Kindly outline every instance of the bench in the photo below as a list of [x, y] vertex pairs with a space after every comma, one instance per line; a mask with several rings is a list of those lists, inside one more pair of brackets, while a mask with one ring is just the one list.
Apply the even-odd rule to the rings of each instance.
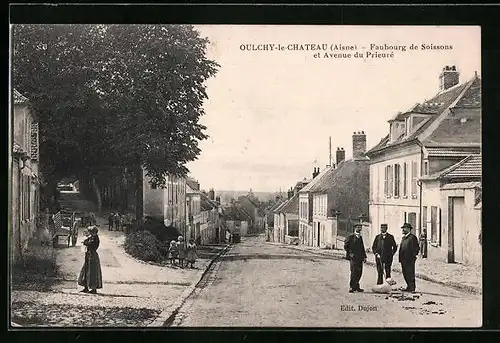
[[53, 232], [52, 237], [53, 245], [56, 246], [59, 242], [59, 237], [67, 237], [67, 246], [69, 247], [73, 241], [73, 247], [76, 243], [77, 232], [75, 232], [76, 228], [76, 224], [75, 217], [74, 213], [63, 213], [61, 210], [52, 216], [53, 228]]

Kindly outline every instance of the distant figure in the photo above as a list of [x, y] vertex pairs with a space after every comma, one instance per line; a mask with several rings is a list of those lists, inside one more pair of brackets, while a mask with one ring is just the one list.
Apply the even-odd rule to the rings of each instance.
[[80, 272], [78, 280], [78, 285], [82, 286], [85, 288], [80, 292], [96, 294], [98, 289], [102, 288], [102, 274], [99, 256], [97, 252], [100, 242], [98, 234], [98, 228], [95, 226], [91, 226], [88, 231], [90, 235], [85, 239], [83, 243], [86, 247], [85, 260], [84, 264]]
[[367, 256], [364, 246], [363, 240], [361, 236], [362, 224], [355, 224], [355, 232], [348, 237], [345, 241], [344, 246], [346, 253], [346, 257], [350, 262], [350, 284], [349, 293], [358, 292], [363, 292], [364, 290], [360, 288], [359, 282], [361, 278], [363, 269], [363, 264], [366, 260]]
[[114, 213], [112, 212], [111, 212], [108, 217], [108, 230], [111, 231], [113, 230], [114, 217]]
[[194, 240], [191, 238], [187, 246], [187, 266], [190, 266], [190, 268], [194, 268], [194, 265], [196, 261], [197, 257], [197, 246]]
[[397, 250], [397, 245], [393, 235], [387, 233], [387, 224], [381, 224], [381, 233], [376, 236], [373, 243], [372, 247], [372, 251], [375, 255], [376, 259], [376, 264], [378, 276], [377, 281], [377, 285], [383, 284], [383, 277], [385, 272], [386, 279], [391, 279], [391, 270], [393, 261], [393, 257]]
[[117, 231], [119, 231], [120, 227], [120, 217], [121, 217], [119, 213], [115, 213], [114, 218], [114, 223], [116, 232]]
[[178, 257], [179, 253], [177, 243], [174, 239], [170, 243], [169, 249], [168, 253], [169, 253], [170, 264], [173, 266], [177, 264], [176, 263], [175, 261]]
[[184, 261], [186, 257], [186, 248], [183, 236], [180, 236], [179, 235], [177, 244], [178, 248], [178, 256], [179, 264], [181, 268], [184, 268]]
[[417, 237], [411, 233], [412, 227], [410, 223], [404, 223], [402, 227], [403, 236], [401, 242], [399, 250], [399, 260], [401, 264], [403, 274], [407, 287], [402, 291], [414, 292], [416, 288], [415, 279], [415, 264], [417, 257], [419, 253], [419, 243]]
[[426, 228], [423, 228], [421, 233], [420, 236], [420, 253], [422, 258], [427, 258], [427, 232]]

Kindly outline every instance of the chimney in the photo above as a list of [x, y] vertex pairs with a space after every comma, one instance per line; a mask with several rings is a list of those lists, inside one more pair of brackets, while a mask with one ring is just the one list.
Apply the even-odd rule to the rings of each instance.
[[209, 199], [213, 201], [214, 199], [215, 201], [215, 194], [214, 189], [210, 189], [209, 192]]
[[318, 168], [314, 167], [314, 170], [312, 176], [313, 180], [320, 172], [319, 171], [319, 166]]
[[459, 82], [459, 72], [457, 71], [456, 66], [452, 65], [454, 66], [445, 66], [439, 77], [440, 81], [440, 91], [442, 91], [450, 88], [458, 84]]
[[337, 166], [343, 161], [345, 160], [345, 152], [344, 148], [337, 148], [336, 155], [336, 162]]
[[353, 159], [356, 159], [362, 156], [363, 156], [366, 151], [366, 136], [363, 130], [359, 132], [354, 132], [353, 137], [352, 135], [353, 147]]

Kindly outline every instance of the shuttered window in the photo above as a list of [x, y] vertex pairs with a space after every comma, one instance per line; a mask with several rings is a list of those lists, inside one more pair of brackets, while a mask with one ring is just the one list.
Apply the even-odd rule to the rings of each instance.
[[400, 196], [400, 192], [401, 168], [399, 164], [395, 164], [394, 167], [394, 195], [395, 197], [399, 197]]
[[411, 193], [413, 197], [416, 197], [417, 195], [417, 182], [418, 174], [417, 167], [417, 163], [416, 161], [412, 161], [412, 182]]
[[403, 196], [405, 196], [405, 198], [408, 194], [407, 190], [408, 176], [407, 164], [406, 161], [403, 165]]

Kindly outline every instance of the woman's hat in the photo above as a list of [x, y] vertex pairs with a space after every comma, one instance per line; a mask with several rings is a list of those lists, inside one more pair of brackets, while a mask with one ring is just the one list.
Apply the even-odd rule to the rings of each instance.
[[95, 226], [93, 226], [89, 228], [89, 232], [92, 233], [98, 233], [98, 228]]
[[183, 236], [179, 236], [178, 239], [179, 240], [183, 240]]

